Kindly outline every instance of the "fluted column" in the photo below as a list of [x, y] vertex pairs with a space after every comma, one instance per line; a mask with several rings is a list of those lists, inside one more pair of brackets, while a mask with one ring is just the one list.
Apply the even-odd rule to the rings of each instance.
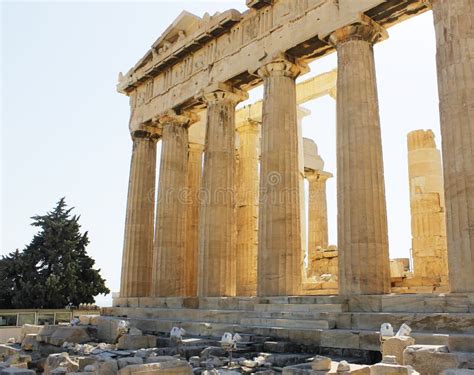
[[309, 250], [310, 254], [315, 252], [317, 248], [327, 249], [328, 245], [328, 224], [327, 209], [326, 186], [327, 180], [332, 177], [331, 173], [319, 171], [310, 171], [306, 173], [306, 177], [309, 183], [309, 203], [308, 207], [309, 215]]
[[235, 222], [235, 191], [234, 187], [235, 169], [235, 108], [238, 102], [246, 98], [245, 93], [234, 91], [229, 88], [211, 92], [205, 95], [204, 99], [207, 104], [207, 122], [203, 178], [202, 182], [199, 238], [198, 281], [198, 295], [203, 297], [234, 296], [236, 291]]
[[446, 284], [448, 272], [447, 259], [446, 220], [441, 154], [436, 147], [434, 133], [430, 130], [417, 130], [409, 133], [407, 138], [408, 150], [408, 165], [410, 188], [410, 197], [412, 240], [412, 251], [414, 275], [423, 284], [423, 278], [439, 278]]
[[236, 296], [251, 296], [256, 295], [257, 283], [257, 262], [258, 240], [257, 232], [258, 226], [258, 199], [259, 177], [258, 173], [259, 167], [259, 146], [260, 124], [250, 120], [237, 127], [240, 142], [238, 150], [239, 159], [237, 175], [238, 179], [236, 186], [237, 190], [236, 221], [237, 230], [236, 251]]
[[448, 258], [450, 287], [452, 292], [474, 292], [474, 126], [474, 30], [474, 5], [472, 0], [432, 0], [437, 44], [437, 59], [441, 125], [445, 193], [447, 220]]
[[199, 223], [199, 191], [201, 187], [202, 173], [202, 158], [204, 145], [196, 143], [190, 143], [189, 147], [187, 179], [187, 187], [188, 191], [187, 202], [186, 237], [186, 252], [184, 260], [185, 276], [185, 290], [184, 294], [187, 296], [196, 296], [197, 294], [198, 247]]
[[185, 260], [186, 226], [185, 226], [187, 207], [186, 200], [188, 149], [188, 127], [190, 120], [188, 116], [178, 116], [171, 113], [159, 118], [162, 125], [162, 147], [158, 193], [154, 253], [152, 294], [159, 297], [174, 296], [184, 296], [185, 284]]
[[344, 27], [331, 34], [330, 41], [337, 47], [338, 59], [337, 107], [337, 156], [338, 228], [339, 268], [340, 273], [339, 286], [340, 294], [347, 295], [389, 293], [390, 285], [387, 222], [381, 136], [373, 46], [376, 41], [386, 36], [386, 31], [369, 19], [365, 19], [360, 23]]
[[148, 131], [139, 130], [132, 132], [133, 147], [128, 192], [124, 240], [121, 279], [120, 297], [145, 297], [150, 295], [153, 246], [154, 220], [156, 163], [156, 149], [157, 137]]
[[302, 255], [300, 191], [299, 149], [295, 78], [302, 72], [299, 65], [284, 59], [264, 65], [258, 72], [264, 81], [264, 90], [260, 179], [259, 229], [258, 242], [258, 285], [257, 292], [259, 296], [296, 295], [301, 294], [302, 266]]

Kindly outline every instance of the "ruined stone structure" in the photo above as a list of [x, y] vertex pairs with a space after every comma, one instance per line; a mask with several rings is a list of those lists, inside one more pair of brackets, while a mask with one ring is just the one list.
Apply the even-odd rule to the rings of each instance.
[[408, 134], [408, 164], [409, 168], [411, 213], [413, 270], [416, 280], [423, 286], [433, 285], [433, 278], [440, 284], [447, 284], [448, 272], [447, 257], [446, 222], [443, 178], [440, 152], [436, 147], [433, 131], [416, 130]]
[[[185, 329], [188, 335], [219, 339], [226, 332], [238, 333], [249, 339], [259, 335], [271, 340], [270, 347], [292, 347], [295, 343], [326, 353], [359, 355], [368, 362], [379, 361], [381, 324], [389, 323], [396, 329], [407, 323], [413, 330], [410, 342], [397, 338], [383, 347], [384, 363], [374, 366], [375, 374], [401, 368], [397, 364], [411, 365], [422, 374], [437, 373], [445, 369], [474, 369], [474, 245], [473, 80], [474, 10], [471, 0], [247, 0], [248, 10], [243, 13], [233, 10], [201, 18], [184, 11], [133, 68], [119, 78], [118, 90], [131, 98], [130, 130], [133, 141], [120, 294], [114, 298], [114, 306], [102, 311], [105, 326], [117, 326], [123, 318], [139, 330], [167, 336], [173, 326]], [[382, 142], [375, 67], [374, 44], [385, 41], [393, 25], [432, 9], [435, 21], [442, 142], [442, 161], [431, 132], [417, 131], [408, 136], [413, 242], [414, 273], [410, 271], [408, 259], [389, 260]], [[301, 105], [327, 94], [336, 100], [338, 238], [337, 247], [328, 243], [326, 184], [332, 176], [325, 168], [314, 141], [302, 138], [302, 119], [310, 113]], [[338, 69], [304, 80], [310, 62], [337, 52]], [[248, 91], [263, 84], [264, 99], [242, 107]], [[156, 149], [161, 140], [161, 157], [158, 194], [155, 203]], [[304, 184], [310, 187], [306, 198]]]
[[[321, 169], [306, 169], [297, 105], [322, 95], [332, 95], [337, 101], [337, 165], [339, 295], [346, 296], [386, 294], [390, 292], [390, 281], [383, 159], [373, 45], [388, 38], [388, 27], [433, 8], [436, 26], [445, 190], [444, 204], [437, 171], [438, 190], [428, 191], [439, 195], [440, 208], [446, 207], [447, 247], [450, 287], [453, 292], [474, 292], [474, 190], [472, 154], [474, 126], [470, 110], [474, 95], [471, 86], [473, 67], [471, 51], [473, 12], [470, 0], [367, 0], [363, 1], [295, 0], [252, 0], [246, 13], [233, 10], [201, 18], [184, 11], [135, 66], [119, 78], [118, 90], [130, 97], [131, 113], [130, 124], [133, 146], [125, 235], [121, 291], [116, 304], [136, 305], [138, 297], [150, 301], [159, 298], [255, 296], [266, 297], [304, 294], [302, 269], [307, 235], [309, 239], [309, 250], [328, 247], [324, 181], [331, 176]], [[338, 53], [338, 72], [330, 72], [297, 85], [295, 80], [309, 71], [308, 63], [331, 53]], [[235, 107], [247, 98], [247, 90], [259, 85], [264, 85], [264, 100], [239, 110]], [[153, 193], [154, 187], [156, 143], [162, 141], [161, 165], [156, 210]], [[311, 185], [309, 227], [305, 229], [303, 187], [305, 175]], [[424, 273], [432, 272], [432, 262], [426, 262]]]

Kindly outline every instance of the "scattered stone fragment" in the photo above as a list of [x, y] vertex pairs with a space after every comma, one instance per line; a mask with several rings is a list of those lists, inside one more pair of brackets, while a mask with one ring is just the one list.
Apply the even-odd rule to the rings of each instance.
[[97, 363], [96, 373], [99, 375], [116, 375], [118, 371], [118, 366], [117, 361], [116, 361], [112, 359], [107, 359]]
[[0, 375], [36, 375], [36, 372], [32, 370], [26, 369], [17, 368], [13, 367], [8, 367], [10, 368], [5, 368], [1, 370]]
[[21, 344], [21, 348], [26, 351], [37, 351], [39, 348], [39, 343], [37, 340], [37, 334], [26, 334]]
[[189, 362], [191, 366], [195, 367], [199, 367], [200, 365], [200, 357], [198, 356], [193, 356], [189, 358]]
[[23, 340], [27, 334], [36, 334], [40, 332], [40, 331], [44, 326], [39, 325], [25, 324], [21, 327], [20, 339]]
[[315, 371], [329, 371], [331, 368], [332, 361], [330, 358], [322, 356], [316, 356], [313, 360], [311, 364], [312, 369]]
[[405, 336], [395, 336], [397, 337], [392, 337], [386, 340], [382, 344], [382, 354], [385, 358], [385, 356], [395, 356], [398, 364], [403, 364], [403, 352], [407, 347], [415, 344], [415, 339], [411, 337]]
[[97, 371], [97, 366], [90, 364], [84, 367], [84, 372], [93, 372]]
[[143, 358], [139, 357], [123, 357], [125, 358], [120, 358], [117, 360], [118, 368], [121, 369], [129, 365], [134, 365], [143, 364]]
[[69, 357], [68, 353], [60, 353], [58, 354], [53, 354], [48, 357], [45, 364], [44, 369], [44, 375], [50, 375], [53, 370], [59, 367], [64, 367], [70, 372], [75, 372], [79, 370], [79, 363], [75, 362]]
[[337, 373], [347, 372], [351, 370], [349, 363], [346, 361], [342, 361], [338, 364], [337, 369]]
[[59, 367], [51, 371], [51, 374], [54, 375], [64, 375], [68, 373], [68, 369], [64, 367]]
[[135, 350], [145, 348], [152, 348], [156, 346], [156, 337], [149, 335], [144, 335], [140, 336], [136, 335], [124, 334], [119, 339], [117, 345], [117, 349], [124, 349]]
[[4, 345], [0, 344], [0, 359], [4, 360], [9, 357], [13, 355], [18, 354], [20, 353], [20, 349], [17, 348], [9, 345]]
[[[384, 362], [371, 366], [370, 373], [372, 375], [421, 375], [414, 370], [411, 366], [404, 366], [396, 364], [390, 363], [386, 363], [384, 358]], [[394, 359], [396, 362], [395, 358]]]
[[227, 354], [227, 352], [221, 347], [209, 346], [202, 351], [200, 355], [201, 358], [206, 359], [210, 357], [211, 356], [226, 356]]
[[403, 360], [405, 365], [410, 365], [421, 374], [438, 374], [447, 369], [458, 368], [460, 364], [458, 356], [453, 353], [449, 353], [447, 347], [443, 345], [413, 345], [406, 348], [403, 354]]
[[87, 328], [78, 326], [58, 326], [52, 334], [49, 343], [58, 346], [62, 346], [65, 342], [77, 344], [76, 343], [82, 344], [92, 340], [87, 331]]
[[172, 357], [166, 360], [162, 356], [163, 360], [161, 362], [151, 363], [139, 365], [131, 365], [124, 368], [120, 370], [119, 375], [130, 375], [138, 373], [142, 375], [192, 375], [193, 371], [190, 365], [186, 362]]

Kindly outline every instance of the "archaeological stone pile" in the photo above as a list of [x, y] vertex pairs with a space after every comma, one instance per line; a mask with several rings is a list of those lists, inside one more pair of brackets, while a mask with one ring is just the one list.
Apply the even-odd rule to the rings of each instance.
[[[149, 334], [131, 326], [129, 322], [97, 316], [81, 316], [75, 325], [45, 326], [23, 325], [21, 335], [21, 342], [12, 342], [0, 345], [0, 375], [33, 375], [38, 372], [47, 375], [79, 374], [83, 375], [182, 374], [283, 374], [287, 375], [306, 374], [419, 374], [423, 375], [446, 374], [474, 374], [474, 357], [469, 359], [465, 370], [445, 370], [449, 358], [440, 346], [415, 345], [415, 339], [409, 336], [396, 336], [388, 338], [381, 343], [382, 361], [374, 365], [367, 365], [359, 358], [352, 357], [349, 350], [343, 358], [332, 353], [326, 353], [327, 356], [315, 355], [318, 349], [266, 337], [247, 334], [224, 335], [222, 339], [207, 337], [190, 337], [181, 329], [176, 327], [169, 333]], [[400, 364], [411, 360], [414, 367]]]

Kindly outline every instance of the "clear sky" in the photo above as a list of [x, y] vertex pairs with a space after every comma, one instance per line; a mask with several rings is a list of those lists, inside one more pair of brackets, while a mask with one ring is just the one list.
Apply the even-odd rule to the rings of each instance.
[[[63, 1], [47, 2], [1, 1], [1, 120], [2, 124], [1, 141], [1, 255], [28, 244], [35, 232], [29, 217], [49, 211], [63, 195], [81, 216], [82, 229], [89, 231], [91, 242], [88, 251], [96, 261], [111, 291], [118, 291], [119, 284], [128, 177], [131, 152], [131, 141], [128, 131], [129, 109], [128, 98], [116, 92], [115, 87], [119, 71], [126, 72], [147, 50], [173, 20], [185, 9], [200, 16], [232, 8], [246, 10], [245, 0], [231, 1], [173, 1], [140, 2], [90, 1], [77, 2]], [[409, 131], [417, 129], [433, 129], [440, 145], [433, 20], [430, 12], [390, 29], [390, 39], [375, 47], [384, 156], [391, 257], [407, 257], [410, 249], [410, 227], [406, 137]], [[315, 139], [326, 162], [326, 170], [336, 174], [335, 135], [335, 102], [328, 97], [305, 104], [313, 115], [304, 119], [303, 136]], [[336, 182], [333, 178], [328, 184], [328, 200], [330, 243], [336, 243]], [[302, 79], [336, 68], [336, 58], [334, 54], [311, 64], [312, 72]], [[260, 99], [263, 90], [252, 90], [250, 101]], [[110, 304], [110, 298], [98, 297], [98, 304]]]

